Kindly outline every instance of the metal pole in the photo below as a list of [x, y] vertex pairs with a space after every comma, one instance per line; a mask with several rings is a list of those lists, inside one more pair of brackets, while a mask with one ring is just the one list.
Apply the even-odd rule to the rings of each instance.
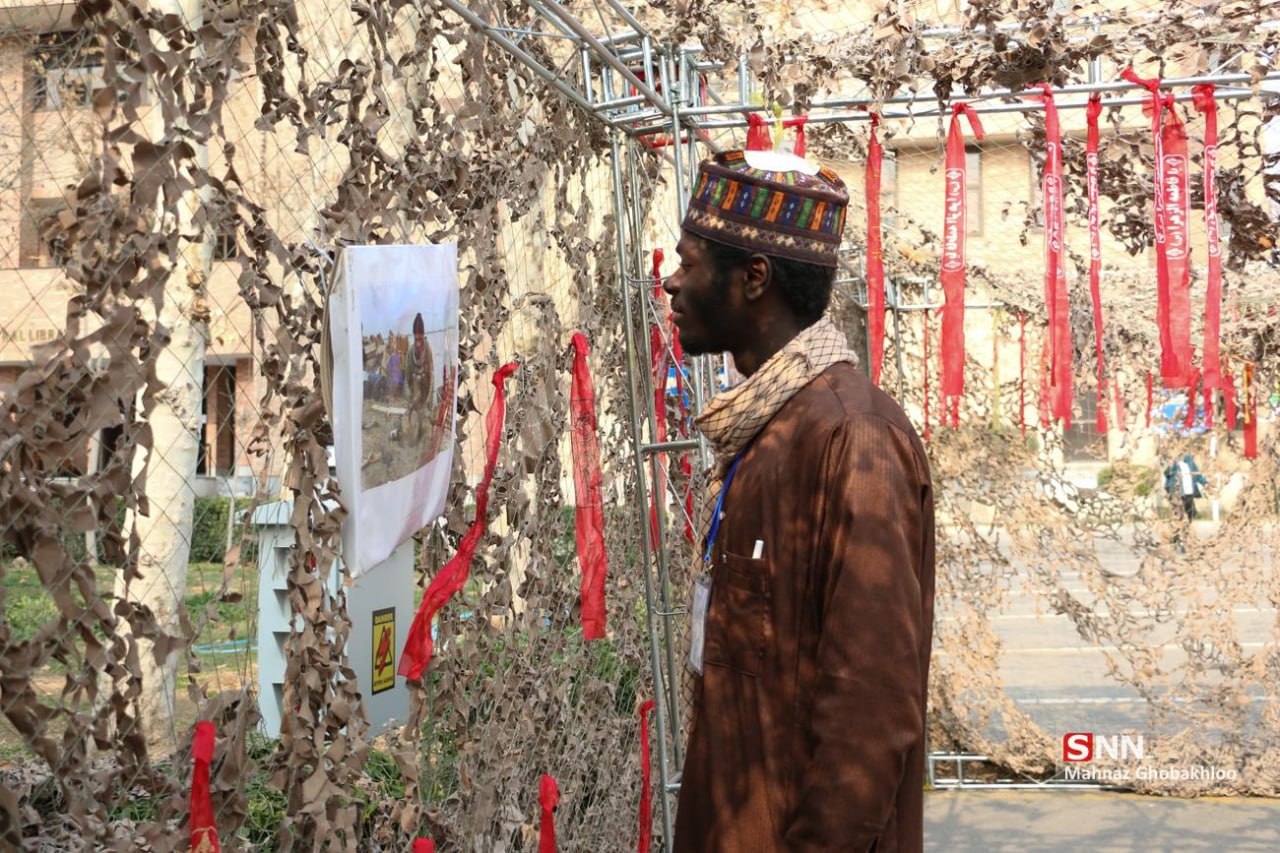
[[[825, 116], [814, 116], [811, 112], [825, 109], [840, 110], [858, 107], [864, 108], [872, 100], [868, 97], [831, 99], [810, 104], [811, 121], [869, 120], [869, 114], [864, 110]], [[1187, 88], [1203, 83], [1227, 84], [1236, 83], [1252, 84], [1253, 76], [1246, 74], [1230, 74], [1171, 78], [1162, 81], [1162, 86], [1168, 88]], [[1138, 90], [1143, 88], [1125, 81], [1074, 84], [1053, 88], [1054, 96]], [[962, 101], [980, 110], [983, 103], [1004, 98], [1022, 98], [1040, 94], [1038, 90], [1007, 90], [970, 97], [955, 97], [953, 101]], [[685, 116], [725, 115], [758, 109], [750, 105], [745, 94], [741, 103], [709, 106], [685, 110]], [[915, 95], [900, 95], [881, 101], [883, 105], [911, 105], [924, 100], [936, 100]], [[925, 110], [906, 113], [885, 114], [886, 117], [931, 115], [939, 112], [935, 106]], [[1236, 96], [1253, 94], [1252, 89], [1242, 88], [1238, 90], [1223, 90]], [[1280, 79], [1280, 72], [1271, 71], [1261, 79]], [[722, 125], [707, 123], [703, 127], [718, 127]], [[1135, 103], [1145, 103], [1145, 97]], [[1040, 108], [1039, 104], [1030, 104], [1035, 108]], [[746, 87], [740, 86], [740, 94]]]
[[649, 642], [659, 748], [658, 752], [659, 774], [664, 786], [661, 807], [666, 850], [670, 850], [673, 825], [669, 799], [665, 792], [665, 785], [670, 776], [668, 760], [668, 742], [677, 742], [681, 736], [679, 728], [672, 731], [668, 728], [667, 703], [656, 615], [657, 610], [651, 565], [652, 547], [646, 510], [649, 501], [645, 478], [644, 455], [641, 450], [643, 440], [636, 383], [640, 367], [631, 301], [632, 295], [626, 283], [628, 279], [626, 239], [624, 235], [625, 211], [623, 204], [624, 186], [620, 160], [621, 154], [618, 132], [611, 134], [616, 249], [618, 258], [620, 291], [624, 315], [624, 333], [629, 370], [627, 389], [629, 399], [633, 440], [633, 458], [636, 475], [636, 512], [641, 532], [640, 540], [649, 628]]
[[[662, 627], [665, 644], [666, 669], [674, 686], [678, 681], [679, 670], [675, 655], [675, 630], [670, 583], [670, 572], [666, 544], [665, 504], [667, 499], [665, 488], [659, 489], [665, 481], [662, 453], [666, 443], [655, 443], [645, 445], [645, 454], [648, 458], [655, 510], [657, 514], [656, 540], [653, 544], [656, 561], [658, 584], [657, 592], [662, 606], [655, 611], [662, 617]], [[675, 763], [683, 764], [683, 745], [680, 734], [683, 730], [679, 691], [674, 689], [668, 695], [668, 716], [675, 734], [672, 743]], [[644, 397], [650, 436], [656, 438], [658, 429], [654, 407], [650, 405], [659, 379], [652, 375], [653, 352], [640, 364], [649, 380], [640, 384], [649, 391]], [[636, 290], [640, 295], [642, 329], [655, 320], [649, 319], [649, 288], [642, 286]], [[644, 268], [643, 249], [636, 243], [635, 254], [638, 270]], [[628, 167], [634, 187], [637, 179], [634, 158], [628, 155]], [[637, 198], [633, 193], [634, 222], [638, 225], [641, 220]], [[628, 142], [628, 154], [635, 143]], [[679, 151], [679, 145], [674, 145], [672, 150]], [[635, 236], [638, 240], [640, 232], [638, 228]], [[638, 344], [637, 349], [648, 350]]]
[[[648, 83], [639, 79], [626, 64], [620, 61], [615, 54], [608, 50], [578, 19], [555, 0], [541, 0], [542, 4], [557, 15], [569, 29], [597, 52], [601, 60], [615, 68], [622, 77], [649, 100], [653, 106], [660, 110], [665, 115], [671, 115], [670, 106]], [[457, 0], [445, 0], [451, 4]]]
[[597, 114], [595, 108], [585, 98], [537, 60], [486, 22], [458, 0], [442, 0], [443, 4], [461, 17], [470, 25], [485, 34], [557, 91], [593, 115]]

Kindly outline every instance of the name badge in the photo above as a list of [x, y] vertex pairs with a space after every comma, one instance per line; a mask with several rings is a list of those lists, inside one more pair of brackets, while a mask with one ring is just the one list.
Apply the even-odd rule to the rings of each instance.
[[705, 628], [713, 578], [708, 574], [703, 574], [694, 584], [691, 613], [690, 648], [687, 664], [690, 670], [699, 675], [703, 674], [703, 653], [705, 641]]

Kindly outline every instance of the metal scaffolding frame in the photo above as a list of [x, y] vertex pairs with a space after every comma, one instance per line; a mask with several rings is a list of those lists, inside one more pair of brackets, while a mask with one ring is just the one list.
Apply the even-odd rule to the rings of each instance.
[[[656, 716], [658, 773], [665, 796], [659, 797], [664, 850], [671, 850], [675, 793], [678, 789], [683, 753], [679, 665], [676, 659], [677, 618], [684, 615], [671, 590], [669, 509], [682, 506], [679, 494], [652, 502], [658, 520], [651, 533], [649, 514], [651, 492], [669, 489], [665, 454], [696, 450], [704, 467], [711, 458], [704, 439], [659, 440], [648, 332], [653, 326], [661, 330], [668, 363], [673, 363], [669, 333], [650, 295], [654, 277], [646, 271], [643, 237], [647, 218], [640, 189], [643, 177], [661, 157], [671, 169], [677, 203], [673, 222], [682, 221], [699, 160], [699, 149], [720, 150], [714, 135], [746, 126], [748, 113], [761, 111], [748, 57], [742, 54], [724, 94], [707, 84], [708, 74], [724, 74], [725, 64], [703, 60], [701, 47], [661, 44], [619, 0], [593, 0], [597, 33], [556, 0], [528, 0], [539, 26], [506, 26], [486, 3], [458, 0], [441, 1], [564, 97], [611, 130], [613, 201], [629, 381], [630, 417], [638, 489], [633, 497], [640, 528]], [[1089, 82], [1057, 88], [1059, 111], [1085, 107], [1089, 94], [1103, 93], [1103, 106], [1143, 105], [1150, 97], [1141, 87], [1124, 81], [1103, 81], [1097, 61], [1088, 66]], [[929, 752], [927, 774], [934, 786], [1082, 787], [1059, 779], [977, 783], [964, 779], [964, 764], [984, 760], [984, 756]], [[1254, 97], [1255, 78], [1245, 74], [1218, 74], [1162, 80], [1178, 100], [1189, 100], [1192, 85], [1217, 83], [1219, 100]], [[866, 92], [810, 103], [807, 114], [810, 125], [869, 121]], [[1043, 109], [1026, 98], [1040, 92], [1003, 89], [952, 98], [969, 103], [980, 113], [1023, 112]], [[907, 92], [883, 101], [881, 118], [938, 116], [951, 102]], [[697, 411], [715, 386], [715, 364], [706, 356], [690, 363], [693, 406]], [[901, 314], [938, 306], [902, 304], [897, 282], [886, 282], [896, 338]], [[955, 29], [922, 30], [921, 38], [947, 41], [962, 33]], [[1097, 32], [1108, 22], [1090, 18], [1072, 26]], [[956, 767], [955, 778], [939, 777], [938, 763]], [[1263, 80], [1280, 81], [1280, 72], [1270, 72]], [[899, 395], [903, 377], [899, 363]]]

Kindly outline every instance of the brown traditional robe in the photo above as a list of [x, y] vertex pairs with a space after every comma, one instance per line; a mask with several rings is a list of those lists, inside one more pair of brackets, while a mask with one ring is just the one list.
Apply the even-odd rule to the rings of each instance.
[[[818, 851], [909, 853], [922, 850], [923, 762], [926, 691], [932, 632], [935, 552], [932, 487], [924, 447], [900, 408], [850, 363], [829, 367], [787, 402], [749, 445], [730, 486], [715, 551], [704, 660], [680, 790], [674, 849], [680, 853]], [[763, 557], [751, 559], [757, 540], [763, 541]]]

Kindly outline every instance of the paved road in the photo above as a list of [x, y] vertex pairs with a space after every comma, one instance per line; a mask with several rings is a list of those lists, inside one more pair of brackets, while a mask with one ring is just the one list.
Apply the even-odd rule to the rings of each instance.
[[1207, 798], [1194, 800], [1055, 790], [1051, 791], [966, 791], [930, 792], [925, 799], [925, 850], [929, 853], [1126, 853], [1197, 853], [1277, 853], [1280, 849], [1280, 800]]
[[[1002, 645], [999, 663], [1001, 677], [1009, 697], [1047, 732], [1092, 731], [1110, 732], [1126, 730], [1150, 731], [1148, 706], [1133, 689], [1108, 676], [1105, 649], [1082, 639], [1070, 618], [1050, 612], [1049, 603], [1014, 586], [1002, 611], [991, 618]], [[1270, 602], [1260, 601], [1234, 607], [1233, 619], [1243, 652], [1251, 655], [1273, 641], [1278, 614]], [[1100, 539], [1094, 543], [1105, 571], [1117, 577], [1117, 584], [1139, 574], [1139, 558], [1121, 543]], [[1166, 670], [1186, 659], [1177, 634], [1178, 620], [1152, 626], [1151, 639]], [[1093, 601], [1093, 594], [1077, 573], [1063, 572], [1064, 587], [1082, 602]], [[1212, 537], [1216, 526], [1206, 521], [1195, 524], [1194, 536]], [[1253, 566], [1251, 570], [1276, 573], [1276, 559], [1268, 553], [1265, 566]], [[1267, 699], [1261, 689], [1249, 698], [1259, 714]], [[938, 648], [934, 656], [945, 657], [946, 649]]]

